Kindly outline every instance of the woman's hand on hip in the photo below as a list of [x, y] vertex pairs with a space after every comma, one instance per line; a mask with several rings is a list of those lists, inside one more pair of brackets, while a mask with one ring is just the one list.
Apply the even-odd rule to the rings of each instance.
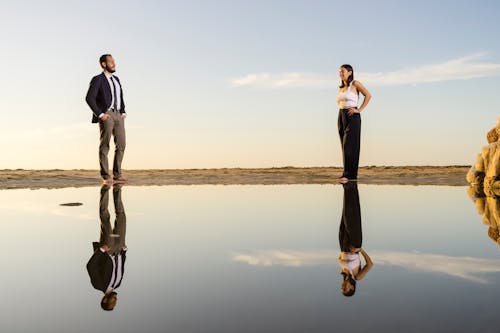
[[350, 252], [357, 253], [361, 251], [362, 251], [362, 250], [361, 246], [360, 248], [356, 248], [351, 246], [350, 248]]
[[356, 113], [360, 113], [360, 112], [357, 107], [353, 107], [355, 108], [349, 108], [348, 111], [348, 116], [351, 116]]

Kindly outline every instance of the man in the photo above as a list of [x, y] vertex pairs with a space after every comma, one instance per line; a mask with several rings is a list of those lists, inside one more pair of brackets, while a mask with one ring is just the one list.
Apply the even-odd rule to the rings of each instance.
[[108, 207], [109, 203], [109, 185], [105, 184], [101, 187], [100, 196], [100, 207], [101, 233], [99, 242], [93, 242], [93, 246], [94, 252], [87, 264], [87, 270], [92, 284], [95, 289], [102, 291], [104, 295], [101, 301], [101, 306], [103, 310], [110, 311], [114, 309], [117, 301], [117, 295], [116, 290], [121, 284], [123, 278], [126, 256], [127, 247], [125, 243], [126, 225], [126, 217], [123, 204], [121, 198], [121, 184], [116, 184], [113, 189], [113, 196], [116, 216], [114, 229], [111, 229], [110, 216]]
[[[99, 62], [104, 72], [92, 78], [86, 97], [86, 101], [93, 113], [92, 123], [99, 123], [100, 135], [99, 155], [100, 173], [103, 180], [106, 184], [111, 184], [114, 182], [126, 182], [127, 180], [122, 174], [121, 165], [123, 158], [126, 143], [124, 121], [126, 117], [125, 107], [122, 87], [118, 77], [114, 76], [115, 68], [115, 63], [113, 57], [109, 54], [105, 54], [100, 57]], [[109, 175], [108, 157], [110, 138], [114, 135], [115, 151], [113, 166], [113, 178]]]

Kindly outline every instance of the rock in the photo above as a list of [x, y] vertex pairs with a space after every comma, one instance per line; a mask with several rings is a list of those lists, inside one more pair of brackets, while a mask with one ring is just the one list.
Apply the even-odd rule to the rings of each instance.
[[478, 214], [481, 216], [482, 223], [488, 226], [488, 230], [487, 233], [489, 238], [500, 246], [500, 198], [499, 194], [497, 190], [494, 191], [495, 196], [491, 196], [485, 195], [484, 191], [480, 188], [476, 186], [471, 186], [467, 191], [476, 206]]
[[470, 169], [466, 176], [467, 180], [471, 185], [467, 192], [475, 204], [479, 215], [481, 215], [483, 224], [488, 225], [488, 237], [500, 246], [500, 117], [498, 124], [487, 133], [486, 138], [489, 144], [482, 148], [481, 152], [477, 157], [476, 162]]
[[466, 180], [473, 186], [480, 186], [487, 196], [495, 196], [495, 190], [500, 188], [500, 117], [499, 119], [499, 123], [487, 133], [486, 137], [489, 144], [483, 147], [480, 154], [477, 157], [476, 162], [470, 169], [466, 176]]

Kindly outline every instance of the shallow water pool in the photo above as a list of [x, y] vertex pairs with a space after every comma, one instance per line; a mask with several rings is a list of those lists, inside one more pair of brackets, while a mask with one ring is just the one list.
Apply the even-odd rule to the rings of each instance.
[[[2, 265], [2, 299], [0, 313], [0, 332], [366, 332], [498, 332], [500, 289], [500, 247], [488, 237], [488, 230], [464, 187], [357, 185], [358, 200], [344, 199], [345, 187], [338, 185], [206, 186], [127, 187], [104, 189], [96, 187], [49, 190], [0, 190], [0, 261]], [[123, 206], [124, 216], [118, 222], [120, 227], [108, 232], [112, 238], [120, 238], [127, 249], [122, 282], [117, 289], [117, 302], [113, 311], [104, 311], [100, 304], [104, 292], [93, 288], [86, 266], [94, 251], [92, 243], [101, 241], [103, 212], [109, 212], [111, 230], [116, 222], [115, 203]], [[359, 282], [354, 295], [346, 298], [341, 292], [339, 229], [343, 211], [359, 205], [363, 247], [375, 264]], [[82, 206], [59, 206], [78, 201]]]

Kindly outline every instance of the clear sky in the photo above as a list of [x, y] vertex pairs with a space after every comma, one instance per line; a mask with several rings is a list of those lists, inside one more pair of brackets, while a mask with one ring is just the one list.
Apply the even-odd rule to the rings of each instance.
[[127, 139], [123, 168], [180, 168], [306, 166], [341, 166], [341, 152], [337, 130], [337, 105], [338, 67], [345, 62], [353, 65], [356, 77], [373, 95], [373, 100], [362, 114], [361, 165], [429, 165], [472, 164], [486, 140], [485, 133], [495, 125], [500, 111], [500, 3], [496, 1], [269, 1], [93, 1], [18, 1], [2, 0], [0, 6], [1, 73], [0, 86], [0, 168], [98, 168], [98, 125], [90, 123], [91, 111], [83, 100], [91, 77], [99, 73], [98, 56], [110, 52], [116, 60], [118, 76], [123, 85], [128, 117], [126, 121]]

